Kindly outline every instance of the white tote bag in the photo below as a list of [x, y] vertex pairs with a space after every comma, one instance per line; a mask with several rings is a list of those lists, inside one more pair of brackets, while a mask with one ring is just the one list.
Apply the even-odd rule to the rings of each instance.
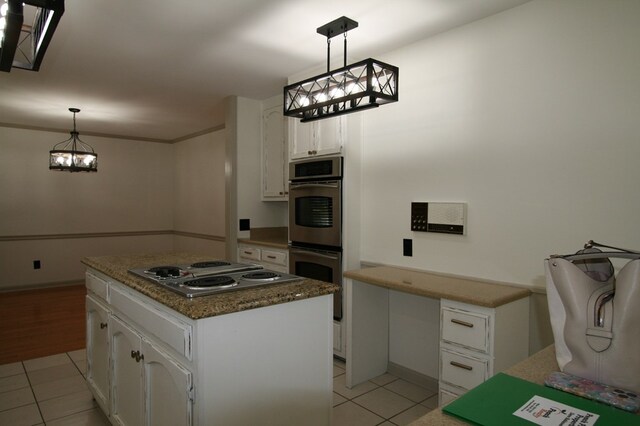
[[[590, 241], [584, 250], [572, 255], [552, 256], [545, 260], [547, 295], [557, 359], [561, 371], [613, 386], [640, 393], [640, 253], [628, 250], [602, 252], [592, 246], [608, 247]], [[616, 274], [609, 258], [630, 259]]]

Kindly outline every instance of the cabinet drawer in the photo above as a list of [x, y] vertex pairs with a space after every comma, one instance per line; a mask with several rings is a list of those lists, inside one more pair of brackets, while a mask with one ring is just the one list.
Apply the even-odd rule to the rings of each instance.
[[484, 314], [461, 311], [447, 307], [442, 307], [441, 330], [441, 336], [442, 340], [480, 351], [485, 353], [489, 353], [489, 316]]
[[191, 339], [192, 331], [191, 326], [170, 315], [169, 313], [161, 311], [139, 299], [133, 297], [126, 290], [116, 287], [112, 287], [110, 295], [111, 297], [111, 305], [115, 311], [119, 311], [144, 330], [152, 334], [160, 341], [172, 348], [179, 354], [191, 360]]
[[442, 390], [442, 388], [439, 392], [439, 406], [441, 407], [453, 401], [459, 397], [459, 395], [454, 393], [447, 390]]
[[488, 361], [481, 359], [470, 357], [457, 353], [448, 351], [443, 349], [441, 352], [441, 380], [453, 385], [469, 390], [485, 381], [488, 375]]
[[87, 271], [85, 275], [86, 279], [85, 284], [87, 289], [89, 290], [97, 296], [105, 301], [109, 300], [108, 299], [108, 283], [104, 280], [93, 274]]
[[278, 251], [266, 250], [263, 249], [261, 257], [262, 261], [276, 264], [286, 266], [287, 262], [287, 253]]
[[261, 250], [257, 248], [251, 247], [242, 247], [242, 245], [239, 249], [239, 256], [242, 258], [255, 260], [260, 261], [261, 259]]

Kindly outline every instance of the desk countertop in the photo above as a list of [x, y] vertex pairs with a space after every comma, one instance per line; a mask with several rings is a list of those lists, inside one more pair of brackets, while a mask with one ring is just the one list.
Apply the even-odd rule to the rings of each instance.
[[344, 272], [345, 277], [370, 284], [403, 292], [439, 299], [448, 299], [485, 307], [494, 308], [529, 296], [532, 292], [525, 288], [512, 286], [474, 279], [457, 277], [387, 266], [381, 266]]

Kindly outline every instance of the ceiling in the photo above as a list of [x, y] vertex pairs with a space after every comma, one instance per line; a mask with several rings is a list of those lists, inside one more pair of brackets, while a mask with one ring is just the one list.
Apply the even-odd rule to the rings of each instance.
[[[69, 131], [73, 123], [69, 107], [81, 108], [76, 123], [81, 134], [99, 134], [170, 142], [218, 126], [224, 123], [223, 99], [231, 94], [259, 100], [281, 93], [287, 77], [311, 69], [326, 66], [326, 38], [316, 33], [316, 28], [341, 16], [346, 16], [359, 22], [359, 27], [348, 33], [349, 62], [368, 57], [375, 57], [404, 45], [524, 3], [529, 0], [193, 0], [186, 2], [170, 0], [66, 0], [64, 13], [38, 73], [14, 68], [10, 73], [0, 72], [0, 125]], [[342, 54], [342, 40], [332, 45], [334, 53]]]

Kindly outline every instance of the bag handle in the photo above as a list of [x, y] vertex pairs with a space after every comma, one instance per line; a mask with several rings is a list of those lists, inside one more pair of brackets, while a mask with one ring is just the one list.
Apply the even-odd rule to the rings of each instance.
[[589, 239], [584, 245], [584, 249], [588, 249], [596, 247], [601, 247], [616, 250], [614, 251], [601, 252], [601, 251], [586, 253], [577, 253], [566, 255], [550, 255], [550, 259], [557, 258], [561, 258], [570, 261], [611, 258], [621, 258], [634, 260], [636, 259], [640, 259], [640, 251], [638, 251], [610, 246], [599, 243]]

